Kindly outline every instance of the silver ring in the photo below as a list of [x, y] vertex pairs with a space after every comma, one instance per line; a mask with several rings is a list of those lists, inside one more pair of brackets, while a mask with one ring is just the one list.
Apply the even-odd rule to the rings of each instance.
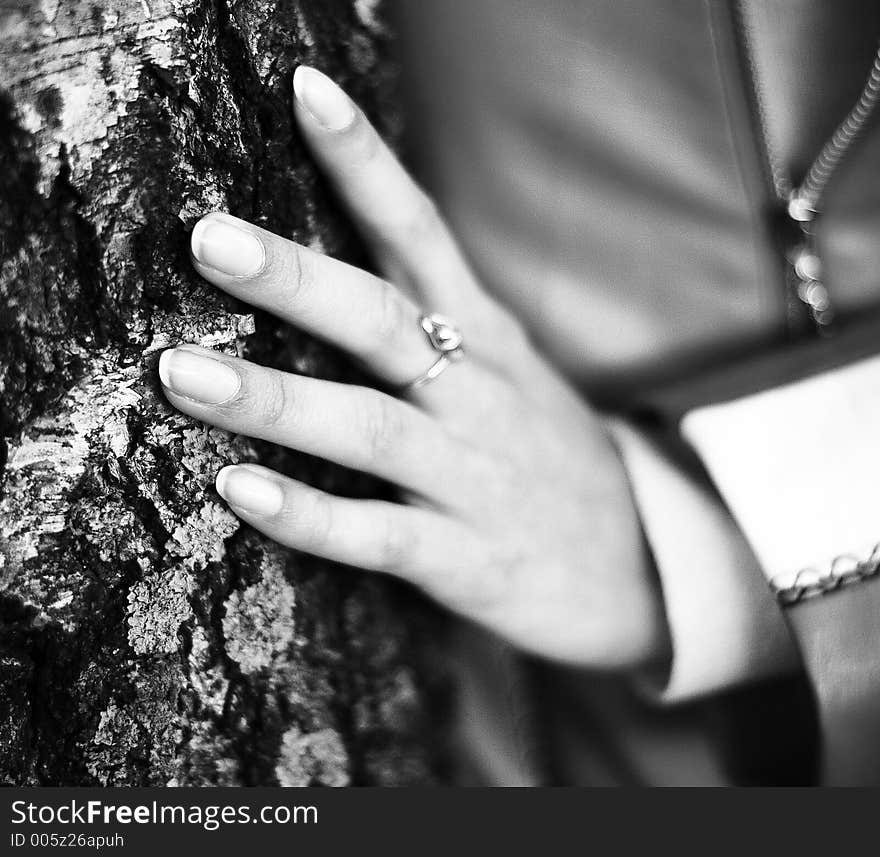
[[464, 355], [462, 334], [459, 330], [450, 320], [439, 314], [429, 314], [420, 317], [419, 322], [420, 326], [427, 336], [430, 344], [438, 355], [436, 361], [421, 375], [407, 385], [405, 389], [411, 391], [419, 389], [438, 377], [449, 365], [462, 359]]

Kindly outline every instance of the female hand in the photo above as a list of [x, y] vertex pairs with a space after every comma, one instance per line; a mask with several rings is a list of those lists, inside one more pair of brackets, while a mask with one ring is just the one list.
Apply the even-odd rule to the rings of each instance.
[[[364, 116], [338, 87], [317, 71], [301, 66], [294, 77], [294, 110], [303, 134], [394, 284], [219, 212], [204, 216], [192, 233], [193, 264], [204, 278], [228, 292], [349, 351], [385, 381], [404, 390], [401, 396], [293, 375], [191, 345], [163, 352], [159, 371], [167, 397], [176, 408], [204, 422], [280, 444], [382, 477], [403, 489], [401, 504], [334, 497], [257, 465], [230, 465], [219, 472], [216, 489], [240, 518], [282, 544], [337, 561], [406, 578], [455, 611], [485, 625], [524, 650], [577, 664], [610, 667], [635, 666], [663, 653], [665, 625], [625, 474], [598, 417], [532, 348], [516, 320], [481, 288], [431, 201], [413, 182]], [[419, 389], [407, 389], [438, 357], [420, 323], [421, 314], [436, 311], [453, 318], [464, 334], [465, 358]]]

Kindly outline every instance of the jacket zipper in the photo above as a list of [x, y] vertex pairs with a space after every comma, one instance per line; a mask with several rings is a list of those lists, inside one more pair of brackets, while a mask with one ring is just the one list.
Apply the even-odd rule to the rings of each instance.
[[868, 78], [854, 106], [824, 145], [799, 185], [794, 184], [772, 147], [766, 115], [766, 107], [762, 101], [750, 32], [745, 20], [744, 0], [739, 0], [737, 14], [743, 47], [747, 80], [773, 198], [782, 213], [783, 223], [782, 227], [786, 290], [789, 305], [801, 305], [806, 311], [817, 334], [827, 336], [833, 332], [834, 308], [823, 276], [822, 263], [817, 249], [816, 230], [821, 213], [824, 194], [830, 179], [852, 148], [880, 101], [880, 45], [875, 55]]

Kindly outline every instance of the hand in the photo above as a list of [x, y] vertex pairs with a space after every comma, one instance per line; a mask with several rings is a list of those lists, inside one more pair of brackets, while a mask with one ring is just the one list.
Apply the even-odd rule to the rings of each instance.
[[665, 625], [625, 474], [599, 418], [532, 348], [517, 321], [482, 289], [431, 201], [414, 183], [351, 100], [324, 75], [301, 66], [294, 79], [296, 116], [307, 142], [396, 285], [225, 214], [208, 214], [192, 233], [193, 265], [212, 284], [348, 350], [384, 381], [401, 388], [424, 373], [437, 357], [418, 321], [423, 310], [447, 313], [462, 329], [466, 356], [430, 383], [399, 398], [375, 390], [296, 376], [194, 346], [181, 346], [163, 353], [159, 371], [168, 400], [178, 409], [208, 424], [271, 441], [391, 480], [404, 491], [402, 503], [337, 498], [253, 464], [225, 467], [217, 476], [217, 490], [243, 520], [284, 545], [369, 570], [386, 572], [409, 580], [452, 609], [486, 626], [525, 650], [585, 666], [624, 667], [645, 663], [663, 652]]

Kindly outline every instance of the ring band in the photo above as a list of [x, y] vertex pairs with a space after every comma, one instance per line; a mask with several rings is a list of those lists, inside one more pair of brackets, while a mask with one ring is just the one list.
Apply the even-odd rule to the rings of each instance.
[[450, 320], [439, 314], [429, 314], [420, 317], [419, 322], [420, 326], [427, 336], [432, 347], [438, 355], [434, 363], [421, 375], [407, 385], [405, 390], [410, 391], [419, 389], [438, 377], [449, 365], [462, 359], [464, 355], [462, 335], [458, 329]]

